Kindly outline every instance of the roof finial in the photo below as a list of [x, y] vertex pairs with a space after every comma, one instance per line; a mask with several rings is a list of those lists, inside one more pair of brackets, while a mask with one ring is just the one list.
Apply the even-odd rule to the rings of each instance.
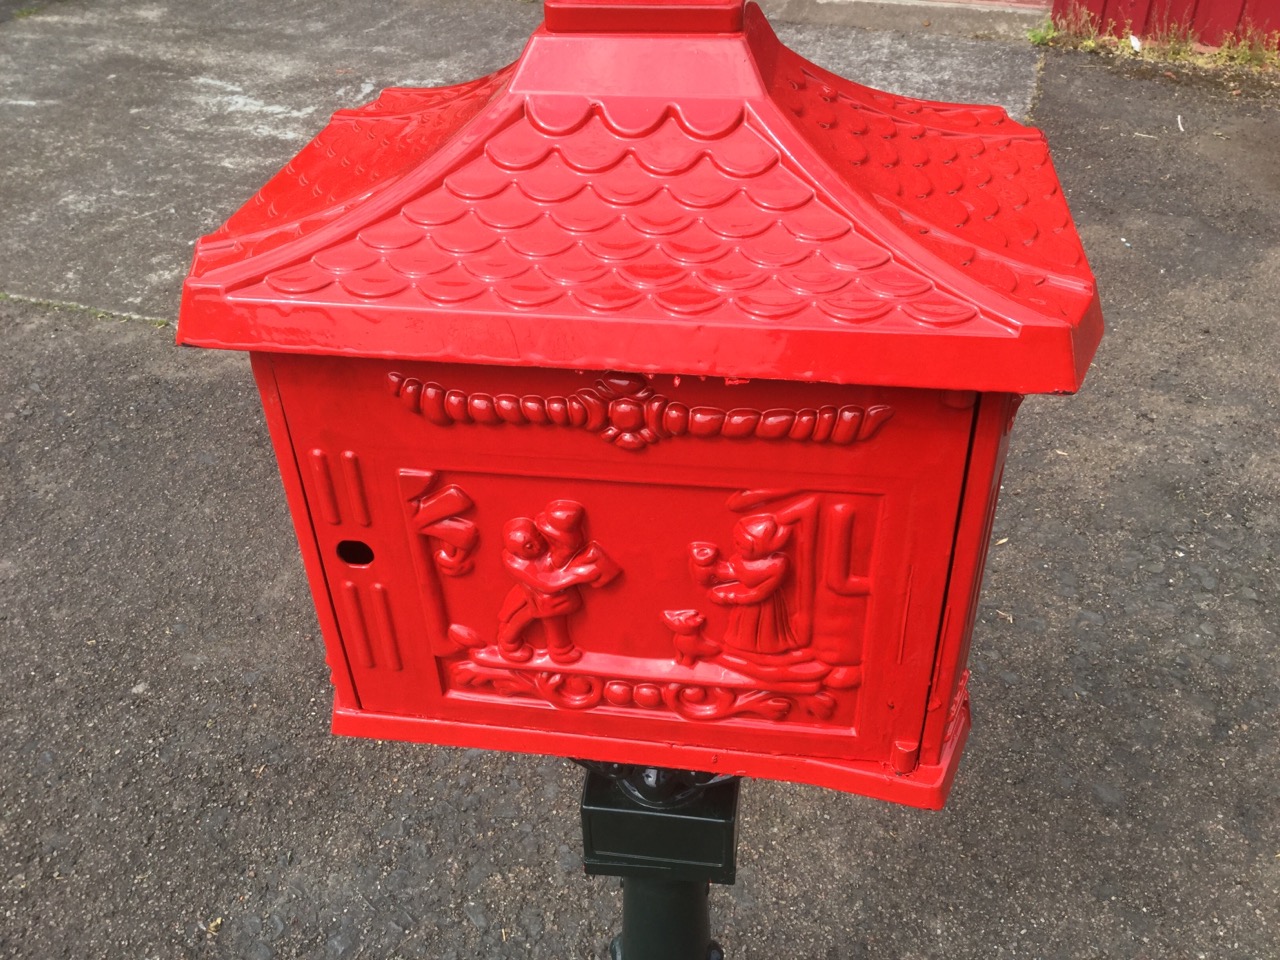
[[744, 0], [545, 0], [545, 20], [547, 31], [554, 33], [736, 33], [742, 31]]

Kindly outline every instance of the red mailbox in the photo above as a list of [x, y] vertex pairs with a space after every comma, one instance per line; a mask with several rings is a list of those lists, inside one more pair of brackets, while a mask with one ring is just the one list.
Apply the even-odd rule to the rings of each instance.
[[969, 725], [965, 662], [1009, 429], [1021, 394], [1076, 391], [1102, 331], [1095, 287], [1041, 134], [1011, 121], [1000, 108], [908, 100], [837, 78], [781, 46], [758, 9], [735, 0], [546, 0], [546, 19], [516, 64], [475, 82], [442, 89], [391, 89], [363, 108], [342, 111], [276, 178], [197, 249], [181, 308], [180, 343], [250, 351], [324, 634], [335, 688], [334, 730], [344, 733], [813, 782], [918, 806], [942, 805]]

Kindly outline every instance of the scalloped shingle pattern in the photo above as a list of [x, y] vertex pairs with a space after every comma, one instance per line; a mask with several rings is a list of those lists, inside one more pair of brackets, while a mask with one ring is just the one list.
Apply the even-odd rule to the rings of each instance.
[[1070, 301], [1089, 302], [1092, 279], [1041, 133], [1012, 122], [1001, 108], [944, 104], [895, 96], [843, 80], [829, 83], [793, 52], [783, 50], [784, 63], [773, 91], [776, 101], [822, 158], [924, 247], [989, 288], [1047, 315], [1067, 316]]
[[298, 263], [271, 272], [241, 295], [355, 304], [375, 301], [417, 309], [441, 308], [490, 312], [528, 311], [655, 318], [697, 318], [702, 322], [755, 320], [787, 324], [876, 324], [878, 328], [916, 329], [967, 324], [999, 331], [1007, 327], [890, 253], [790, 167], [774, 143], [749, 121], [740, 104], [702, 105], [697, 116], [668, 105], [600, 105], [564, 97], [532, 98], [521, 116], [490, 137], [480, 152], [380, 221]]
[[336, 112], [326, 127], [248, 202], [211, 235], [202, 248], [202, 259], [211, 267], [257, 255], [301, 237], [332, 221], [375, 188], [395, 181], [432, 154], [463, 125], [476, 115], [510, 79], [511, 66], [491, 75], [453, 87], [426, 89], [388, 88], [375, 100], [358, 108]]

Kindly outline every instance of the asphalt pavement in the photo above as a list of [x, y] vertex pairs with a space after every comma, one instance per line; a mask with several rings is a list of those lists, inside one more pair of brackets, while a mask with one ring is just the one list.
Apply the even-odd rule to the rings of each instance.
[[[616, 884], [581, 875], [577, 768], [555, 759], [333, 738], [328, 732], [329, 688], [318, 631], [245, 357], [173, 347], [177, 295], [193, 241], [236, 208], [340, 107], [368, 101], [382, 86], [458, 82], [510, 62], [539, 18], [539, 5], [511, 0], [430, 0], [183, 3], [61, 0], [0, 9], [0, 609], [0, 644], [11, 687], [0, 708], [0, 956], [47, 960], [209, 958], [599, 958], [620, 917]], [[1029, 399], [1016, 426], [972, 655], [975, 728], [948, 809], [926, 813], [811, 787], [751, 780], [743, 788], [739, 883], [713, 891], [714, 926], [731, 959], [1274, 958], [1280, 941], [1280, 430], [1280, 169], [1275, 95], [1032, 48], [1008, 33], [903, 24], [783, 23], [783, 39], [824, 66], [868, 84], [918, 96], [999, 103], [1045, 128], [1101, 288], [1110, 332], [1078, 397]]]

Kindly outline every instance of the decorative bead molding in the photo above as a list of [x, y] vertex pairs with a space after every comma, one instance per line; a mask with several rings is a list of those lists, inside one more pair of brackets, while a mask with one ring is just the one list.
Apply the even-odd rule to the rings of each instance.
[[523, 666], [516, 664], [497, 665], [465, 659], [448, 665], [449, 684], [455, 689], [496, 694], [509, 698], [533, 698], [565, 710], [580, 711], [611, 706], [672, 713], [686, 720], [714, 721], [740, 717], [757, 717], [775, 721], [826, 721], [836, 709], [835, 699], [817, 683], [796, 684], [788, 691], [753, 689], [699, 681], [649, 682], [591, 672], [566, 671], [546, 662]]
[[893, 415], [893, 408], [880, 403], [866, 408], [850, 405], [798, 409], [772, 408], [764, 411], [746, 407], [727, 409], [704, 405], [692, 407], [656, 393], [641, 375], [610, 373], [594, 385], [564, 396], [469, 393], [393, 372], [387, 375], [389, 389], [407, 408], [439, 426], [461, 424], [504, 425], [549, 425], [587, 430], [624, 450], [637, 451], [663, 440], [686, 436], [705, 438], [784, 440], [847, 445], [871, 439]]

